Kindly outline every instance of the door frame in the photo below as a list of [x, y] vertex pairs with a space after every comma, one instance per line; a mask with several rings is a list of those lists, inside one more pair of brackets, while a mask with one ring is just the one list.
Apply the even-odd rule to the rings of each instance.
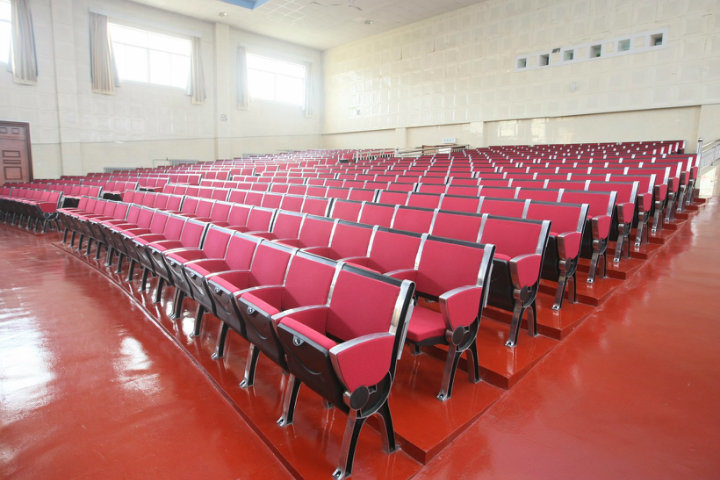
[[10, 121], [0, 120], [0, 125], [5, 126], [16, 127], [21, 126], [25, 126], [26, 136], [26, 144], [28, 164], [28, 175], [29, 181], [34, 181], [33, 171], [32, 150], [31, 146], [30, 131], [30, 125], [28, 122], [24, 122]]

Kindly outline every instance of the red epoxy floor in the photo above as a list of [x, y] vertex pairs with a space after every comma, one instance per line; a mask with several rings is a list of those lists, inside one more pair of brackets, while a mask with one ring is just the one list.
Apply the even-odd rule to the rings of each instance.
[[[167, 325], [163, 331], [140, 308], [149, 295], [135, 295], [136, 303], [102, 273], [52, 244], [58, 235], [37, 236], [0, 224], [0, 478], [129, 478], [289, 478], [293, 473], [310, 478], [329, 478], [345, 418], [312, 406], [300, 407], [299, 413], [309, 411], [294, 431], [269, 431], [277, 438], [273, 452], [233, 406], [247, 402], [235, 384], [242, 373], [241, 341], [222, 364], [208, 360], [216, 323], [197, 342], [185, 343], [188, 312], [176, 326], [175, 339], [197, 358], [193, 361], [173, 340], [162, 307], [145, 306]], [[720, 352], [720, 205], [715, 199], [677, 229], [644, 266], [554, 348], [506, 393], [481, 384], [486, 399], [462, 394], [473, 387], [459, 371], [457, 396], [445, 404], [436, 403], [428, 418], [415, 418], [418, 409], [398, 398], [392, 409], [399, 435], [417, 435], [427, 421], [439, 421], [467, 404], [486, 411], [469, 428], [423, 466], [401, 452], [387, 457], [378, 450], [379, 435], [370, 428], [363, 429], [354, 478], [437, 478], [718, 478], [720, 437], [719, 378]], [[283, 380], [271, 365], [262, 372], [260, 386]], [[403, 358], [413, 379], [416, 362], [426, 374], [428, 360]], [[296, 438], [316, 425], [315, 438]], [[441, 441], [442, 432], [433, 430], [427, 441]], [[292, 459], [289, 471], [279, 458]], [[211, 381], [198, 365], [209, 370]], [[228, 391], [221, 395], [215, 383]], [[256, 399], [252, 406], [266, 408]]]

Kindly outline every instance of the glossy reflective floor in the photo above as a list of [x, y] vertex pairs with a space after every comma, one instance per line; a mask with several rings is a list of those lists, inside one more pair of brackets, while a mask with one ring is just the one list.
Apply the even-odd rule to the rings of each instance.
[[[382, 454], [380, 436], [372, 427], [362, 430], [353, 478], [653, 478], [717, 478], [720, 465], [720, 296], [720, 205], [715, 198], [679, 226], [646, 260], [623, 279], [612, 278], [612, 294], [570, 326], [548, 324], [548, 334], [531, 340], [523, 329], [516, 354], [496, 348], [508, 328], [501, 318], [485, 319], [479, 342], [486, 380], [513, 380], [508, 391], [486, 382], [472, 386], [461, 373], [452, 399], [442, 404], [433, 398], [442, 364], [434, 355], [403, 356], [391, 402], [396, 428], [404, 449], [391, 455]], [[284, 376], [270, 362], [261, 360], [255, 389], [239, 389], [247, 345], [232, 336], [225, 360], [210, 360], [218, 322], [209, 315], [200, 338], [191, 339], [193, 302], [186, 301], [182, 319], [173, 323], [167, 316], [173, 302], [169, 291], [158, 306], [151, 303], [151, 294], [138, 292], [97, 264], [58, 245], [58, 234], [36, 235], [0, 224], [0, 479], [64, 478], [81, 479], [200, 478], [331, 478], [346, 418], [339, 411], [325, 409], [313, 393], [302, 389], [295, 426], [284, 429], [275, 426]], [[521, 369], [524, 377], [511, 376]]]

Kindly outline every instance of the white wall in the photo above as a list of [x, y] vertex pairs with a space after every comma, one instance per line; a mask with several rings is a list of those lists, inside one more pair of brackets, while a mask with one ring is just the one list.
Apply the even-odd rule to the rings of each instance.
[[[39, 65], [39, 80], [36, 86], [14, 85], [10, 74], [0, 65], [0, 119], [30, 122], [33, 151], [33, 170], [36, 178], [51, 178], [66, 174], [82, 174], [114, 166], [151, 166], [166, 158], [212, 160], [252, 152], [315, 148], [319, 147], [322, 112], [321, 89], [322, 56], [318, 51], [240, 31], [223, 24], [215, 24], [147, 7], [124, 0], [31, 0]], [[200, 37], [207, 94], [207, 99], [202, 105], [193, 105], [184, 90], [124, 81], [113, 96], [91, 93], [89, 58], [88, 14], [90, 10], [106, 14], [110, 20], [170, 33]], [[308, 117], [298, 108], [290, 108], [275, 104], [254, 102], [244, 110], [237, 110], [236, 93], [236, 47], [243, 44], [248, 50], [311, 64], [316, 76], [313, 115]]]
[[[658, 112], [665, 118], [678, 112], [684, 120], [687, 113], [675, 107], [699, 107], [720, 103], [720, 3], [716, 0], [638, 0], [634, 1], [590, 0], [487, 0], [479, 4], [325, 51], [326, 118], [324, 131], [335, 139], [342, 133], [347, 140], [360, 131], [442, 125], [462, 143], [473, 143], [479, 129], [485, 131], [486, 141], [496, 141], [495, 123], [508, 120], [534, 124], [536, 132], [544, 124], [564, 124], [563, 128], [544, 128], [552, 135], [536, 136], [531, 128], [520, 128], [512, 143], [559, 142], [569, 137], [595, 140], [594, 132], [582, 132], [582, 126], [591, 123], [599, 141], [618, 131], [633, 139], [673, 138], [684, 136], [692, 145], [699, 130], [711, 128], [708, 119], [689, 128], [683, 124], [675, 136], [665, 128], [655, 130], [637, 122], [638, 111], [653, 110], [642, 117], [647, 123]], [[610, 40], [658, 29], [666, 32], [663, 46], [640, 53], [630, 53], [554, 66], [559, 54], [551, 55], [551, 66], [515, 71], [516, 56], [600, 41], [609, 54], [612, 49]], [[441, 134], [408, 139], [412, 144], [441, 142]], [[605, 115], [609, 112], [629, 112], [625, 115]], [[484, 128], [471, 127], [484, 122]]]

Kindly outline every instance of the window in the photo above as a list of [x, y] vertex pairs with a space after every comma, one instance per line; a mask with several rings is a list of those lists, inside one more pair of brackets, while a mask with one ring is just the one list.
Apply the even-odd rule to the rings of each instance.
[[651, 47], [660, 46], [662, 46], [663, 42], [663, 33], [658, 33], [650, 35], [650, 42], [649, 42]]
[[631, 46], [631, 42], [630, 39], [623, 39], [618, 42], [618, 51], [620, 52], [629, 51]]
[[9, 58], [11, 46], [11, 8], [9, 0], [0, 0], [0, 63], [9, 63]]
[[118, 75], [121, 80], [149, 83], [186, 89], [188, 84], [190, 69], [191, 45], [190, 39], [153, 32], [117, 24], [108, 23], [108, 28], [113, 48]]
[[563, 52], [563, 60], [566, 61], [572, 61], [574, 58], [574, 50], [572, 49], [568, 49]]
[[526, 57], [522, 57], [517, 59], [516, 67], [519, 69], [523, 69], [527, 67], [527, 59]]
[[602, 54], [602, 46], [599, 44], [595, 45], [590, 46], [590, 52], [589, 57], [592, 58], [596, 58], [601, 56]]
[[538, 59], [538, 65], [541, 66], [546, 66], [550, 64], [550, 54], [541, 54]]
[[300, 106], [305, 106], [306, 78], [306, 69], [305, 65], [285, 61], [252, 54], [247, 54], [248, 91], [250, 98], [274, 101]]

